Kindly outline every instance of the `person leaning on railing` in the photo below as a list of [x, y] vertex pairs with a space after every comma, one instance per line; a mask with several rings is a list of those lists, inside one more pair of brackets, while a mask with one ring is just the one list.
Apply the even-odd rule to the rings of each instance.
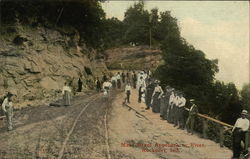
[[233, 134], [233, 159], [238, 159], [240, 157], [241, 149], [241, 143], [243, 140], [243, 144], [245, 140], [244, 139], [247, 132], [249, 128], [249, 120], [247, 119], [248, 113], [246, 110], [243, 110], [241, 114], [241, 117], [237, 119], [237, 120], [232, 130]]
[[194, 123], [198, 113], [198, 108], [196, 104], [194, 103], [195, 101], [194, 99], [190, 99], [190, 101], [192, 105], [190, 109], [189, 110], [189, 114], [188, 118], [186, 122], [186, 128], [188, 132], [189, 133], [193, 134]]

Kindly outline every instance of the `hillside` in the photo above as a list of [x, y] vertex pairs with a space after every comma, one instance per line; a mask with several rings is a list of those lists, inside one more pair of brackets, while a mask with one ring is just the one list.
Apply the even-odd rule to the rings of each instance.
[[161, 62], [161, 51], [158, 49], [150, 49], [149, 47], [145, 46], [122, 46], [124, 47], [119, 47], [106, 50], [105, 53], [107, 57], [106, 62], [108, 68], [111, 69], [155, 69]]
[[17, 24], [12, 26], [6, 25], [1, 25], [0, 54], [0, 80], [0, 94], [6, 93], [6, 91], [10, 91], [17, 95], [15, 102], [18, 108], [20, 106], [25, 106], [30, 104], [34, 105], [54, 99], [61, 95], [60, 91], [62, 88], [65, 82], [70, 82], [76, 92], [79, 77], [82, 78], [84, 89], [89, 89], [93, 85], [94, 77], [101, 75], [101, 71], [106, 71], [106, 67], [102, 60], [103, 59], [97, 59], [97, 51], [87, 49], [86, 46], [78, 46], [80, 38], [78, 31], [72, 28], [59, 28], [33, 27], [29, 25], [23, 25]]

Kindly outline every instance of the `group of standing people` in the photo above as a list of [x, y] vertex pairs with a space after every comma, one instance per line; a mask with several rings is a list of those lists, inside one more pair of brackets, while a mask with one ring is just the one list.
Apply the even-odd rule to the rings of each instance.
[[185, 107], [187, 102], [183, 92], [174, 89], [169, 86], [165, 86], [165, 92], [160, 85], [160, 81], [158, 80], [150, 80], [146, 88], [146, 108], [147, 110], [151, 108], [152, 108], [152, 112], [156, 113], [160, 113], [160, 116], [162, 120], [166, 120], [170, 123], [174, 124], [174, 127], [179, 127], [177, 128], [182, 129], [186, 128], [188, 132], [193, 133], [195, 119], [197, 115], [198, 111], [198, 108], [196, 104], [194, 99], [190, 99], [191, 107], [189, 110], [189, 115], [186, 121], [185, 120], [185, 115], [184, 115], [186, 107]]
[[[145, 102], [147, 110], [152, 108], [152, 112], [156, 113], [160, 113], [161, 120], [166, 120], [170, 123], [175, 125], [173, 126], [183, 130], [186, 128], [187, 132], [193, 134], [194, 130], [195, 121], [197, 120], [198, 110], [198, 106], [194, 103], [196, 103], [194, 99], [190, 99], [189, 101], [191, 105], [190, 109], [186, 108], [187, 102], [184, 96], [184, 93], [168, 86], [166, 86], [164, 92], [160, 85], [160, 81], [156, 80], [154, 81], [152, 80], [147, 83], [146, 92], [146, 102]], [[232, 130], [233, 151], [233, 155], [232, 159], [239, 159], [241, 152], [243, 152], [243, 155], [248, 155], [246, 148], [242, 148], [242, 143], [244, 143], [246, 134], [248, 132], [250, 123], [248, 119], [247, 120], [248, 112], [244, 109], [241, 114], [240, 118], [238, 118]], [[189, 110], [188, 111], [188, 117], [185, 122], [185, 109]]]

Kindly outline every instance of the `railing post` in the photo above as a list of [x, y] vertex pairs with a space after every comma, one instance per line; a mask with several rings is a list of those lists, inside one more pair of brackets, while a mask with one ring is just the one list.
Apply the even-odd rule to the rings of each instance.
[[245, 145], [244, 150], [248, 150], [249, 142], [249, 131], [247, 131], [245, 135]]
[[221, 125], [219, 134], [220, 138], [220, 147], [224, 147], [224, 127], [222, 126]]
[[207, 119], [203, 118], [202, 121], [203, 119], [203, 138], [207, 138], [207, 132], [208, 124]]

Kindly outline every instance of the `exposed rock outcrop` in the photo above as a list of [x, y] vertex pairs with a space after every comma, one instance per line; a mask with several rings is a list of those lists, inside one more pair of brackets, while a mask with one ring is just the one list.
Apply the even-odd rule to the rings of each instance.
[[106, 63], [108, 68], [113, 69], [155, 69], [162, 61], [161, 51], [158, 49], [152, 49], [147, 46], [133, 46], [127, 47], [129, 46], [123, 47], [121, 47], [109, 49], [105, 51], [106, 56], [107, 58]]
[[53, 29], [41, 27], [31, 28], [33, 27], [17, 25], [18, 26], [1, 26], [0, 47], [0, 93], [3, 94], [7, 91], [11, 91], [18, 96], [15, 100], [18, 106], [24, 106], [31, 103], [34, 105], [57, 98], [60, 94], [60, 90], [62, 89], [64, 82], [70, 82], [76, 92], [79, 77], [83, 82], [83, 89], [89, 89], [89, 87], [93, 86], [94, 77], [100, 76], [102, 71], [106, 71], [106, 67], [102, 60], [96, 59], [97, 51], [87, 49], [86, 46], [79, 46], [80, 37], [77, 31], [71, 28], [59, 28]]

